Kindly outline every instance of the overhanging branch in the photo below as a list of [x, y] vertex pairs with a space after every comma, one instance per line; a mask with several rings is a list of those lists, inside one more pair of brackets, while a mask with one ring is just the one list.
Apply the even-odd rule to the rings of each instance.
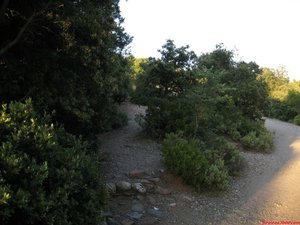
[[26, 22], [22, 27], [17, 35], [14, 40], [9, 43], [1, 49], [0, 50], [0, 56], [1, 56], [8, 50], [16, 44], [21, 38], [23, 34], [32, 21], [35, 15], [36, 15], [35, 13], [33, 14], [28, 18]]
[[7, 7], [9, 2], [9, 0], [3, 0], [3, 1], [0, 11], [0, 20], [2, 20]]

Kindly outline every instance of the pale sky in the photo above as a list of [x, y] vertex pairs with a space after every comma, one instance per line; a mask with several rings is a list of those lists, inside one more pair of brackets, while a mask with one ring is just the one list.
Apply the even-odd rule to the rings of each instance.
[[189, 45], [191, 50], [195, 51], [199, 55], [203, 53], [209, 52], [215, 49], [216, 44], [224, 43], [225, 47], [230, 50], [237, 49], [238, 58], [247, 62], [254, 61], [262, 67], [276, 68], [281, 65], [285, 66], [291, 79], [295, 79], [300, 80], [300, 60], [298, 56], [300, 53], [300, 0], [127, 0], [120, 0], [121, 15], [126, 19], [123, 25], [128, 34], [134, 37], [131, 47], [132, 54], [136, 57], [160, 57], [158, 51], [168, 38], [174, 40], [177, 47]]

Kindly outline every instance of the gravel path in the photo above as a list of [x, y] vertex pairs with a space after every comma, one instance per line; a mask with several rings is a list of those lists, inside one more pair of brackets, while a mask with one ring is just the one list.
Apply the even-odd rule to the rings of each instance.
[[141, 170], [150, 172], [156, 169], [162, 169], [164, 166], [160, 150], [160, 144], [152, 140], [144, 135], [141, 128], [135, 120], [135, 116], [139, 114], [145, 114], [146, 107], [139, 106], [129, 103], [125, 103], [120, 106], [120, 110], [127, 114], [128, 118], [128, 122], [127, 126], [100, 135], [101, 144], [101, 148], [104, 154], [108, 155], [109, 160], [108, 161], [104, 172], [106, 181], [109, 182], [114, 182], [127, 178], [126, 174], [134, 170]]
[[[164, 217], [148, 222], [138, 221], [134, 224], [192, 225], [213, 224], [220, 225], [260, 224], [264, 221], [300, 221], [300, 127], [272, 119], [266, 119], [265, 127], [274, 133], [274, 152], [270, 154], [263, 154], [247, 152], [241, 152], [245, 159], [246, 165], [244, 172], [240, 177], [231, 180], [230, 188], [226, 192], [220, 193], [197, 193], [182, 183], [179, 178], [167, 173], [160, 174], [162, 185], [172, 191], [170, 195], [149, 194], [141, 199], [137, 196], [117, 196], [112, 198], [109, 208], [117, 218], [125, 218], [121, 215], [126, 215], [137, 201], [145, 207], [154, 207], [164, 213]], [[129, 103], [122, 105], [123, 111], [129, 114], [129, 124], [121, 129], [107, 133], [100, 137], [103, 141], [102, 150], [110, 154], [112, 161], [107, 167], [107, 181], [116, 181], [122, 179], [127, 179], [126, 173], [136, 169], [154, 171], [163, 168], [163, 163], [160, 151], [160, 145], [142, 136], [141, 129], [133, 119], [135, 113], [144, 113], [145, 108], [138, 107]]]

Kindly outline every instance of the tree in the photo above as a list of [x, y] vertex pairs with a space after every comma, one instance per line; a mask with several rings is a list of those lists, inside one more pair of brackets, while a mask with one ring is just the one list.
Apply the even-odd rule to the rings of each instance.
[[284, 67], [279, 67], [278, 69], [274, 70], [267, 68], [263, 68], [261, 72], [258, 77], [258, 79], [266, 83], [268, 88], [269, 96], [273, 98], [281, 101], [285, 99], [288, 93], [287, 87], [289, 83], [289, 81], [286, 70], [285, 71]]
[[35, 108], [41, 112], [48, 112], [55, 111], [55, 119], [63, 123], [68, 130], [77, 133], [109, 129], [117, 125], [120, 121], [119, 116], [115, 109], [114, 104], [126, 99], [130, 73], [130, 65], [124, 55], [126, 51], [126, 47], [131, 38], [126, 34], [121, 26], [123, 20], [120, 15], [117, 1], [112, 0], [98, 1], [71, 1], [67, 0], [45, 1], [37, 1], [28, 0], [24, 1], [9, 1], [0, 25], [1, 32], [0, 43], [0, 49], [9, 49], [0, 56], [0, 83], [1, 87], [0, 94], [0, 102], [7, 102], [14, 100], [20, 100], [31, 97]]

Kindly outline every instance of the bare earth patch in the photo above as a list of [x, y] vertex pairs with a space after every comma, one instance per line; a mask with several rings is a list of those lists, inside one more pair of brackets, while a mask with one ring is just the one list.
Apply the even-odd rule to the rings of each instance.
[[[161, 145], [143, 135], [141, 128], [134, 119], [136, 113], [145, 113], [145, 107], [139, 107], [130, 103], [124, 103], [120, 108], [128, 114], [129, 121], [127, 126], [101, 135], [102, 144], [101, 151], [109, 155], [111, 160], [105, 164], [105, 178], [107, 182], [129, 181], [130, 183], [151, 181], [145, 184], [147, 191], [146, 195], [134, 192], [117, 194], [113, 195], [106, 210], [107, 224], [123, 225], [134, 224], [192, 225], [209, 224], [223, 225], [248, 224], [260, 224], [264, 221], [300, 221], [300, 127], [272, 119], [266, 119], [266, 127], [274, 133], [274, 152], [270, 154], [265, 154], [246, 152], [241, 152], [245, 159], [246, 165], [244, 172], [240, 177], [233, 178], [227, 191], [220, 193], [197, 193], [191, 188], [183, 184], [180, 179], [165, 170], [161, 153]], [[132, 171], [141, 171], [145, 172], [142, 176], [134, 179], [127, 176]], [[152, 183], [151, 178], [160, 178]], [[160, 192], [156, 190], [164, 190]]]

